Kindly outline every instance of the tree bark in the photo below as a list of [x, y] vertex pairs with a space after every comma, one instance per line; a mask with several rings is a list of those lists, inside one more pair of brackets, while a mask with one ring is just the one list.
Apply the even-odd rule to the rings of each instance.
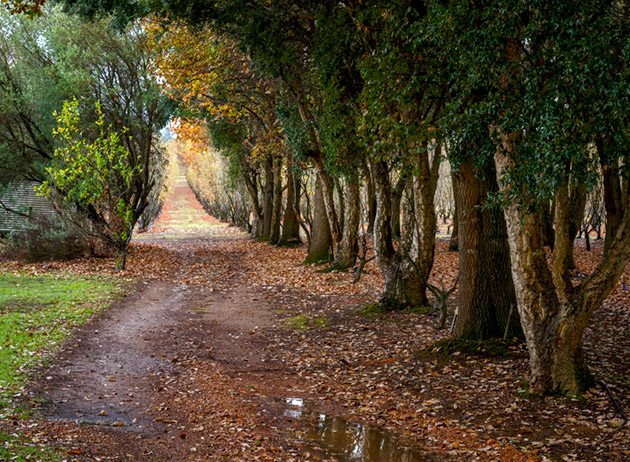
[[404, 190], [406, 185], [406, 179], [401, 175], [396, 184], [393, 190], [392, 195], [392, 234], [393, 238], [398, 239], [401, 237], [401, 222], [400, 218], [401, 214], [401, 203], [403, 195]]
[[273, 161], [273, 204], [269, 240], [273, 244], [277, 244], [280, 239], [280, 225], [282, 213], [282, 170], [283, 160], [280, 155], [276, 155]]
[[[521, 320], [530, 356], [530, 391], [540, 394], [553, 393], [576, 394], [585, 390], [591, 382], [587, 366], [584, 361], [581, 342], [583, 332], [592, 314], [601, 304], [618, 281], [630, 258], [630, 214], [624, 213], [609, 249], [599, 266], [578, 286], [573, 287], [568, 266], [568, 257], [570, 246], [568, 185], [564, 185], [556, 192], [555, 221], [555, 243], [550, 265], [548, 265], [544, 244], [540, 213], [525, 210], [515, 203], [510, 204], [504, 209], [512, 260], [512, 271]], [[514, 148], [514, 140], [502, 134], [502, 147], [495, 155], [498, 183], [512, 161], [510, 155]]]
[[343, 236], [341, 241], [335, 252], [335, 256], [333, 264], [333, 268], [340, 270], [351, 268], [355, 265], [357, 257], [358, 247], [358, 233], [360, 221], [360, 188], [358, 175], [349, 176], [346, 188], [345, 213], [345, 223], [343, 229]]
[[265, 160], [264, 171], [265, 169], [265, 179], [263, 203], [263, 219], [262, 240], [268, 241], [270, 237], [273, 211], [274, 197], [273, 192], [274, 188], [273, 165], [274, 161], [272, 156], [268, 156]]
[[460, 208], [459, 201], [459, 185], [457, 176], [453, 168], [451, 168], [451, 176], [453, 192], [455, 210], [453, 216], [453, 226], [450, 238], [448, 250], [451, 251], [459, 251], [459, 213]]
[[416, 158], [410, 161], [415, 173], [411, 180], [410, 217], [404, 220], [402, 236], [406, 238], [399, 243], [398, 250], [394, 248], [392, 237], [392, 191], [387, 163], [380, 160], [371, 161], [377, 205], [375, 225], [375, 254], [385, 281], [385, 288], [380, 302], [389, 309], [425, 306], [429, 303], [426, 296], [426, 285], [433, 263], [436, 225], [437, 221], [434, 208], [434, 198], [439, 170], [440, 154], [437, 150], [431, 163], [426, 152], [418, 154]]
[[375, 184], [373, 169], [368, 166], [365, 166], [365, 170], [367, 191], [367, 227], [366, 232], [373, 235], [375, 227], [375, 222], [377, 210], [377, 204]]
[[459, 167], [456, 181], [459, 185], [456, 189], [459, 217], [459, 273], [458, 314], [454, 328], [453, 337], [474, 340], [503, 337], [509, 319], [508, 333], [511, 337], [522, 335], [518, 314], [514, 312], [510, 315], [510, 310], [516, 311], [516, 298], [510, 270], [510, 255], [505, 222], [502, 210], [497, 207], [485, 207], [488, 195], [497, 191], [498, 187], [493, 166], [483, 170], [487, 178], [481, 179], [475, 171], [470, 156]]
[[304, 263], [318, 263], [330, 260], [332, 245], [332, 238], [325, 206], [323, 193], [320, 179], [318, 177], [315, 184], [315, 189], [313, 197], [313, 215], [311, 243], [308, 254]]
[[239, 163], [241, 167], [242, 175], [246, 188], [251, 208], [251, 212], [253, 216], [252, 235], [256, 238], [260, 238], [262, 235], [262, 212], [259, 201], [257, 180], [255, 172], [247, 162], [244, 156], [239, 156]]
[[286, 206], [282, 226], [282, 234], [279, 243], [280, 246], [285, 246], [294, 243], [300, 243], [301, 241], [299, 232], [300, 228], [297, 212], [295, 211], [299, 211], [299, 191], [296, 190], [297, 179], [293, 171], [293, 158], [289, 156], [287, 164], [287, 189]]

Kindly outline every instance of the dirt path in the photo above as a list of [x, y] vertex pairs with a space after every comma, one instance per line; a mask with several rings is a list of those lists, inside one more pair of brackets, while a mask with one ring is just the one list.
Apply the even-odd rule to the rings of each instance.
[[[46, 370], [42, 371], [32, 390], [33, 406], [46, 420], [37, 423], [39, 438], [49, 438], [71, 449], [69, 453], [77, 460], [130, 460], [153, 461], [250, 460], [248, 449], [257, 444], [261, 460], [289, 460], [303, 450], [291, 441], [283, 441], [285, 433], [270, 428], [279, 418], [268, 413], [292, 372], [275, 358], [272, 341], [267, 335], [267, 329], [274, 329], [274, 314], [262, 295], [249, 285], [242, 271], [240, 255], [223, 246], [225, 242], [246, 238], [242, 233], [215, 221], [204, 212], [181, 174], [159, 220], [151, 232], [140, 236], [142, 243], [167, 247], [175, 262], [169, 280], [149, 280], [138, 284], [137, 291], [79, 330]], [[195, 267], [210, 273], [210, 282], [195, 283]], [[264, 400], [258, 392], [267, 389]], [[235, 398], [244, 392], [247, 398]]]

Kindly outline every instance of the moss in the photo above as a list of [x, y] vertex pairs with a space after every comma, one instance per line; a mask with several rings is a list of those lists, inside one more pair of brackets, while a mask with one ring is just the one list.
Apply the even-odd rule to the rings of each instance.
[[326, 318], [310, 318], [306, 316], [302, 315], [298, 315], [287, 319], [284, 323], [286, 328], [302, 332], [308, 329], [317, 328], [326, 328], [329, 324], [329, 320]]

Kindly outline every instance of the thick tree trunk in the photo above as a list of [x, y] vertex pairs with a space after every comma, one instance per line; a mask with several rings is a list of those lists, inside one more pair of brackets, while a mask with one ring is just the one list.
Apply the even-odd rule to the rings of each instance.
[[263, 194], [263, 223], [262, 240], [269, 240], [271, 232], [271, 226], [273, 211], [274, 196], [273, 195], [274, 186], [273, 169], [273, 157], [269, 155], [265, 161], [265, 182]]
[[[559, 392], [565, 394], [576, 394], [582, 392], [589, 384], [590, 378], [582, 353], [581, 340], [583, 332], [595, 309], [599, 307], [619, 279], [630, 258], [630, 214], [624, 214], [607, 254], [590, 276], [577, 286], [573, 287], [568, 266], [571, 241], [569, 230], [569, 201], [568, 186], [564, 185], [557, 191], [555, 199], [555, 243], [550, 265], [548, 265], [544, 244], [540, 213], [522, 210], [515, 202], [505, 207], [505, 212], [512, 263], [512, 270], [521, 321], [530, 354], [531, 391], [540, 394]], [[512, 162], [510, 155], [514, 148], [513, 142], [508, 136], [503, 136], [503, 149], [499, 149], [495, 155], [498, 182]]]
[[358, 233], [360, 221], [360, 188], [358, 176], [349, 177], [346, 189], [345, 212], [345, 223], [343, 229], [343, 236], [341, 241], [335, 252], [335, 256], [333, 268], [341, 270], [353, 267], [356, 263], [358, 248]]
[[296, 177], [293, 171], [293, 165], [292, 158], [289, 157], [287, 168], [287, 191], [286, 206], [282, 226], [282, 233], [279, 245], [283, 246], [301, 242], [299, 231], [300, 231], [300, 227], [296, 210], [299, 211], [299, 191], [296, 191]]
[[508, 336], [522, 336], [516, 304], [516, 298], [510, 270], [510, 255], [505, 222], [502, 210], [497, 207], [488, 208], [484, 206], [489, 194], [495, 192], [498, 188], [493, 166], [483, 170], [487, 177], [483, 180], [477, 177], [470, 157], [459, 165], [457, 177], [457, 193], [460, 253], [459, 258], [459, 287], [458, 312], [453, 335], [457, 338], [476, 340], [503, 337], [509, 318]]
[[282, 213], [282, 157], [278, 155], [273, 159], [273, 177], [274, 181], [273, 186], [273, 205], [269, 239], [270, 243], [277, 244], [280, 239], [280, 225]]
[[311, 243], [308, 254], [304, 263], [318, 263], [330, 260], [332, 245], [332, 238], [330, 230], [329, 223], [324, 202], [324, 198], [320, 179], [318, 177], [315, 184], [315, 188], [313, 200], [313, 217], [311, 237]]

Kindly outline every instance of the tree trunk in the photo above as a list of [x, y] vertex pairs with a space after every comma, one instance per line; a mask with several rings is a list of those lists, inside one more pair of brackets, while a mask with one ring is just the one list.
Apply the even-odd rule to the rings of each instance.
[[392, 239], [392, 191], [387, 163], [383, 161], [373, 160], [371, 164], [377, 203], [377, 210], [375, 224], [375, 251], [377, 260], [385, 281], [385, 288], [380, 302], [389, 309], [427, 306], [426, 285], [433, 263], [436, 223], [437, 222], [434, 207], [434, 198], [439, 169], [440, 155], [437, 149], [432, 164], [426, 153], [417, 155], [412, 161], [415, 174], [412, 178], [410, 200], [410, 217], [404, 220], [402, 236], [406, 239], [400, 241], [397, 251], [394, 247]]
[[332, 245], [332, 238], [325, 206], [323, 193], [321, 184], [321, 180], [317, 176], [313, 200], [313, 215], [311, 243], [308, 254], [304, 263], [316, 263], [328, 261], [330, 260]]
[[282, 228], [282, 235], [279, 244], [281, 246], [285, 246], [294, 243], [300, 243], [301, 241], [299, 232], [300, 228], [298, 217], [296, 210], [299, 210], [299, 191], [296, 191], [296, 177], [293, 171], [293, 162], [292, 157], [289, 157], [287, 167], [287, 193], [285, 213], [284, 214]]
[[367, 173], [367, 190], [368, 220], [366, 233], [373, 234], [375, 229], [375, 223], [377, 211], [377, 202], [375, 180], [374, 176], [374, 172], [370, 169], [366, 169]]
[[263, 204], [263, 230], [261, 238], [266, 241], [269, 240], [271, 232], [271, 226], [273, 211], [274, 196], [273, 194], [274, 186], [273, 169], [274, 171], [273, 165], [274, 161], [272, 156], [268, 156], [265, 160], [265, 180]]
[[453, 226], [452, 231], [450, 238], [448, 250], [451, 251], [459, 251], [459, 213], [460, 208], [459, 201], [459, 185], [457, 176], [453, 168], [451, 168], [451, 176], [453, 192], [454, 202]]
[[394, 250], [391, 233], [391, 186], [387, 164], [381, 160], [372, 162], [375, 194], [377, 201], [376, 216], [374, 229], [375, 249], [377, 260], [385, 281], [385, 287], [379, 303], [390, 309], [401, 309], [427, 305], [426, 293], [424, 289], [424, 284], [418, 273], [414, 268], [412, 262]]
[[277, 244], [280, 239], [280, 224], [282, 213], [282, 156], [276, 155], [273, 161], [273, 177], [274, 181], [273, 186], [273, 204], [269, 240], [273, 244]]
[[252, 235], [257, 238], [262, 237], [262, 226], [263, 216], [258, 197], [258, 189], [256, 177], [251, 167], [247, 163], [243, 156], [239, 156], [239, 162], [241, 166], [242, 175], [246, 188], [251, 207], [251, 212], [253, 216]]
[[339, 228], [342, 235], [342, 240], [343, 238], [344, 229], [346, 218], [346, 201], [344, 196], [348, 191], [344, 191], [343, 184], [342, 186], [340, 179], [335, 182], [336, 187], [335, 187], [337, 194], [337, 200], [339, 213], [338, 218]]
[[[618, 230], [623, 212], [622, 190], [619, 175], [619, 168], [617, 163], [605, 164], [605, 155], [600, 153], [601, 164], [603, 172], [604, 201], [606, 212], [605, 232], [604, 249], [604, 253], [607, 254]], [[598, 149], [600, 152], [604, 149], [598, 144]]]
[[394, 239], [399, 239], [401, 235], [401, 203], [403, 194], [406, 184], [406, 179], [401, 175], [396, 184], [393, 190], [392, 195], [392, 235]]
[[343, 236], [341, 241], [335, 252], [335, 256], [333, 268], [341, 270], [351, 268], [355, 265], [358, 251], [358, 232], [360, 221], [360, 188], [358, 174], [349, 178], [346, 189], [345, 212], [345, 223], [343, 229]]
[[[509, 239], [513, 275], [520, 316], [530, 356], [531, 391], [540, 394], [552, 393], [575, 394], [583, 392], [590, 382], [590, 376], [582, 354], [581, 340], [584, 329], [593, 313], [601, 304], [618, 281], [630, 258], [630, 214], [624, 214], [606, 255], [598, 267], [578, 286], [573, 286], [568, 266], [570, 248], [568, 184], [558, 188], [555, 199], [555, 242], [550, 265], [548, 264], [544, 244], [540, 213], [523, 210], [517, 203], [511, 203], [504, 209]], [[514, 149], [513, 140], [506, 136], [502, 136], [503, 149], [496, 150], [495, 159], [498, 182], [512, 163], [510, 156]]]
[[459, 165], [457, 177], [457, 193], [460, 253], [459, 258], [459, 291], [458, 310], [453, 337], [474, 340], [503, 337], [509, 319], [508, 335], [513, 336], [522, 336], [517, 312], [510, 314], [510, 310], [516, 311], [516, 298], [510, 270], [510, 257], [506, 226], [502, 210], [497, 207], [488, 208], [484, 206], [489, 194], [496, 192], [498, 188], [493, 167], [484, 169], [485, 179], [478, 179], [470, 157]]
[[570, 252], [568, 258], [568, 265], [571, 270], [576, 269], [576, 265], [574, 255], [574, 243], [577, 235], [580, 230], [584, 217], [587, 197], [584, 183], [580, 183], [575, 186], [570, 187], [569, 206], [569, 228], [568, 228], [570, 243]]

